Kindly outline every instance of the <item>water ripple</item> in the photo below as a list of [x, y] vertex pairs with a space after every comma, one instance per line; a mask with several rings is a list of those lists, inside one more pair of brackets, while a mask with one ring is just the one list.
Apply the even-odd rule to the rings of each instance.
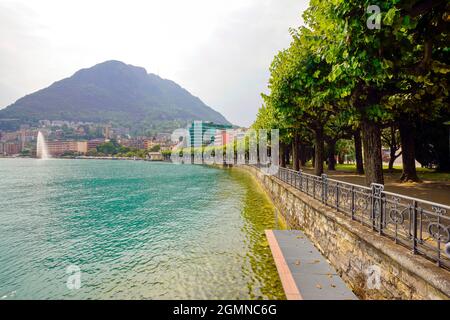
[[[105, 161], [61, 160], [45, 161], [0, 159], [0, 198], [0, 299], [181, 299], [270, 299], [285, 298], [264, 235], [264, 230], [275, 227], [277, 222], [271, 204], [255, 182], [244, 173], [237, 170], [222, 170], [197, 166], [180, 166], [168, 164], [125, 161]], [[66, 269], [71, 264], [81, 268], [81, 289], [69, 290], [66, 285], [67, 278]]]

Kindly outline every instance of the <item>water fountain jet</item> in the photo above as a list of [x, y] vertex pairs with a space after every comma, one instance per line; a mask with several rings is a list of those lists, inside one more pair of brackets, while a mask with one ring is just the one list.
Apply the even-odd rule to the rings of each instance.
[[48, 147], [43, 134], [40, 130], [38, 133], [37, 141], [37, 145], [36, 154], [37, 158], [39, 158], [43, 160], [49, 159], [50, 157], [50, 155], [48, 151]]

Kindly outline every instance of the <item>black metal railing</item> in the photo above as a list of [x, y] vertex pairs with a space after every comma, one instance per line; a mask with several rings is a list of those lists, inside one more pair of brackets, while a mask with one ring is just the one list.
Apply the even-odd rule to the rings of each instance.
[[276, 177], [284, 182], [344, 214], [353, 220], [357, 221], [383, 236], [387, 236], [397, 243], [410, 248], [414, 254], [420, 254], [435, 262], [440, 267], [450, 269], [450, 259], [446, 252], [446, 246], [450, 246], [450, 207], [445, 205], [384, 191], [384, 186], [380, 184], [373, 184], [369, 187], [357, 185], [328, 178], [326, 174], [317, 176], [285, 168], [279, 168]]

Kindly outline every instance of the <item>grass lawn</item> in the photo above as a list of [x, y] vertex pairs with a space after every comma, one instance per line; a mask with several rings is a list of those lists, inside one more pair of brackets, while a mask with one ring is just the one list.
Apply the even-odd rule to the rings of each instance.
[[[433, 169], [418, 167], [416, 168], [418, 175], [421, 180], [432, 181], [439, 181], [450, 182], [450, 172], [438, 172]], [[391, 177], [395, 179], [400, 179], [401, 174], [402, 170], [402, 166], [394, 166], [393, 172], [389, 172], [387, 163], [383, 167], [384, 174]], [[336, 164], [336, 171], [349, 172], [356, 172], [356, 164]], [[306, 167], [312, 168], [311, 162], [308, 162]], [[324, 167], [326, 171], [326, 164]]]
[[[427, 168], [417, 167], [416, 169], [419, 177], [421, 180], [436, 181], [443, 181], [450, 182], [450, 172], [437, 172], [436, 170]], [[402, 166], [394, 166], [392, 172], [390, 172], [387, 165], [383, 165], [383, 170], [385, 175], [389, 175], [393, 177], [397, 177], [400, 178], [402, 170]], [[336, 169], [342, 171], [356, 171], [356, 164], [337, 164]]]

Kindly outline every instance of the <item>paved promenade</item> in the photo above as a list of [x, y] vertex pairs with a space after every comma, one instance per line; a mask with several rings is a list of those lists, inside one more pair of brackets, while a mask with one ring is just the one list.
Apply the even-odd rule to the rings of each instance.
[[355, 300], [357, 298], [340, 277], [333, 268], [301, 231], [297, 230], [266, 230], [266, 234], [285, 293], [288, 300]]

